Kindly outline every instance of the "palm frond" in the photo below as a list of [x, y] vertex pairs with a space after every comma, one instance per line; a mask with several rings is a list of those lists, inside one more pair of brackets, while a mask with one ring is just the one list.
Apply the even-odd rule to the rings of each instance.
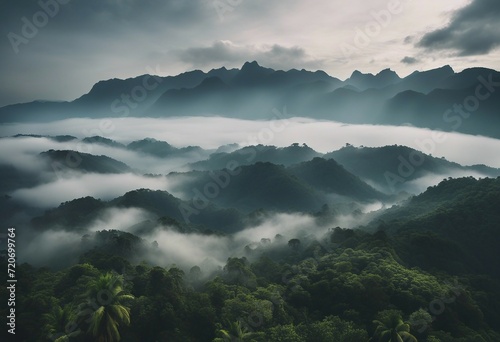
[[90, 330], [93, 336], [97, 336], [101, 326], [105, 312], [105, 308], [102, 306], [99, 308], [92, 314], [90, 324], [89, 330]]
[[408, 332], [400, 332], [399, 335], [403, 337], [403, 340], [401, 341], [408, 342], [418, 342], [415, 336], [414, 336]]
[[403, 323], [399, 325], [396, 329], [397, 332], [409, 332], [410, 330], [410, 325], [406, 323]]

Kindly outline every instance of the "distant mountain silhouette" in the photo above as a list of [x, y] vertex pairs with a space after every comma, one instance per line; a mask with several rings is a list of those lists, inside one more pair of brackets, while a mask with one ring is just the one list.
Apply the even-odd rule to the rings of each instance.
[[241, 69], [234, 77], [231, 81], [232, 85], [247, 87], [262, 86], [266, 86], [266, 80], [270, 75], [274, 73], [273, 69], [261, 67], [256, 61], [251, 62], [247, 62], [243, 65]]
[[15, 122], [48, 122], [72, 117], [76, 117], [80, 115], [80, 111], [76, 110], [76, 106], [69, 102], [32, 101], [34, 102], [16, 104], [5, 106], [0, 108], [0, 123]]
[[229, 70], [224, 67], [220, 67], [222, 68], [214, 69], [210, 70], [207, 74], [207, 77], [216, 77], [220, 79], [225, 83], [229, 84], [229, 83], [235, 76], [239, 71], [239, 69], [229, 69]]
[[376, 75], [370, 74], [364, 74], [356, 70], [352, 74], [345, 82], [347, 85], [352, 86], [359, 90], [364, 90], [372, 88], [383, 88], [390, 85], [395, 84], [401, 81], [401, 78], [393, 71], [389, 69], [385, 69]]
[[[385, 69], [375, 75], [354, 71], [348, 79], [341, 81], [321, 71], [291, 70], [286, 71], [264, 68], [255, 61], [245, 63], [241, 69], [213, 69], [207, 73], [196, 70], [173, 76], [163, 77], [144, 75], [124, 80], [114, 79], [97, 82], [87, 94], [71, 102], [53, 102], [39, 101], [8, 106], [0, 108], [0, 123], [33, 121], [38, 122], [77, 117], [145, 117], [200, 116], [214, 115], [250, 119], [269, 119], [273, 108], [291, 107], [293, 115], [351, 123], [387, 124], [393, 125], [410, 124], [421, 127], [500, 137], [500, 131], [494, 129], [500, 122], [500, 116], [497, 110], [500, 103], [500, 91], [495, 91], [500, 81], [500, 72], [484, 68], [471, 68], [455, 73], [449, 65], [426, 71], [416, 71], [402, 79], [391, 69]], [[453, 111], [456, 105], [465, 105], [466, 100], [474, 115], [467, 116], [467, 124], [458, 124], [459, 113]]]
[[[427, 94], [423, 94], [411, 91], [400, 93], [393, 98], [388, 100], [383, 107], [384, 115], [380, 117], [380, 123], [395, 124], [410, 123], [419, 126], [423, 126], [422, 122], [429, 127], [446, 131], [457, 131], [469, 134], [478, 134], [493, 137], [500, 138], [500, 134], [497, 128], [500, 123], [500, 116], [497, 110], [500, 105], [500, 97], [494, 93], [490, 94], [487, 100], [480, 101], [475, 97], [477, 85], [462, 89], [434, 89]], [[498, 74], [498, 80], [500, 80], [500, 74]]]
[[156, 102], [152, 107], [151, 111], [156, 116], [179, 116], [184, 115], [188, 116], [194, 113], [197, 115], [211, 115], [223, 112], [237, 108], [239, 97], [238, 93], [225, 83], [217, 76], [206, 78], [199, 84], [192, 88], [171, 89], [165, 92]]
[[417, 92], [421, 92], [426, 93], [432, 90], [437, 88], [450, 77], [454, 76], [455, 74], [452, 68], [448, 65], [439, 68], [421, 72], [420, 71], [416, 71], [406, 77], [399, 83], [393, 86], [399, 92], [406, 90], [413, 90]]
[[[103, 105], [109, 108], [115, 100], [120, 99], [123, 94], [127, 95], [133, 99], [133, 89], [138, 89], [145, 90], [146, 94], [146, 98], [135, 102], [147, 102], [152, 103], [164, 92], [169, 89], [184, 88], [188, 88], [193, 87], [200, 83], [207, 75], [198, 69], [180, 74], [176, 76], [161, 77], [156, 75], [143, 75], [124, 80], [118, 79], [112, 79], [96, 83], [88, 93], [73, 101], [75, 104], [84, 105]], [[138, 92], [137, 97], [141, 98], [144, 96]]]

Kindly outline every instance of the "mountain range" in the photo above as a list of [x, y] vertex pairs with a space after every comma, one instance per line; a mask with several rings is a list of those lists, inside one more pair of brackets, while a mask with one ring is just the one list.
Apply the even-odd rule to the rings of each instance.
[[[268, 316], [281, 322], [310, 311], [311, 318], [340, 316], [374, 329], [373, 318], [388, 307], [405, 313], [412, 330], [417, 330], [420, 317], [429, 317], [425, 323], [433, 326], [417, 338], [423, 342], [431, 332], [444, 341], [472, 340], [497, 341], [499, 292], [499, 240], [500, 170], [484, 165], [463, 165], [401, 145], [371, 147], [347, 145], [329, 153], [318, 152], [303, 142], [281, 147], [269, 145], [223, 145], [181, 146], [135, 134], [128, 138], [116, 134], [112, 139], [100, 136], [77, 137], [66, 135], [19, 134], [0, 138], [3, 154], [0, 163], [0, 220], [13, 231], [20, 246], [18, 275], [29, 291], [27, 296], [20, 296], [23, 312], [29, 311], [36, 297], [42, 309], [31, 319], [55, 317], [78, 305], [77, 295], [98, 272], [134, 272], [130, 288], [136, 299], [130, 311], [136, 326], [149, 322], [168, 312], [165, 322], [170, 322], [186, 307], [209, 309], [214, 312], [251, 312], [268, 298]], [[199, 106], [246, 115], [257, 108], [250, 103], [272, 105], [278, 91], [297, 106], [316, 101], [344, 101], [346, 113], [355, 105], [376, 108], [376, 103], [390, 106], [398, 103], [410, 110], [421, 110], [422, 102], [408, 100], [415, 94], [440, 100], [468, 94], [463, 88], [431, 89], [421, 74], [403, 79], [388, 69], [374, 76], [356, 72], [342, 87], [317, 95], [337, 82], [325, 74], [296, 72], [320, 80], [309, 83], [295, 82], [296, 73], [280, 73], [254, 64], [246, 66], [255, 71], [221, 70], [202, 80], [199, 87], [166, 90], [146, 107], [166, 115], [197, 113]], [[384, 102], [381, 94], [396, 93], [405, 83], [428, 94], [406, 89]], [[369, 341], [367, 332], [358, 335], [346, 334], [337, 340]], [[320, 341], [315, 334], [303, 339], [296, 333], [278, 340]], [[434, 71], [432, 80], [441, 74], [444, 87], [450, 70]], [[105, 95], [88, 110], [98, 116]], [[162, 295], [169, 297], [158, 310], [151, 310]], [[303, 323], [286, 327], [309, 334]], [[0, 260], [7, 269], [7, 250], [0, 250]], [[66, 307], [45, 305], [60, 297]], [[484, 154], [480, 162], [492, 162], [495, 156]], [[285, 294], [273, 308], [275, 292]], [[442, 303], [443, 311], [436, 315], [433, 305]], [[247, 106], [248, 113], [238, 112], [240, 103]], [[273, 330], [269, 342], [284, 331]], [[348, 120], [365, 120], [360, 116], [345, 116]], [[494, 120], [476, 119], [492, 127]], [[200, 321], [196, 315], [179, 321]], [[32, 320], [19, 315], [25, 326]], [[235, 300], [234, 289], [244, 293]], [[190, 295], [197, 300], [192, 302], [181, 297]], [[340, 334], [327, 334], [325, 341]], [[61, 134], [63, 130], [52, 130], [52, 134]], [[190, 286], [181, 289], [183, 280]], [[423, 309], [429, 307], [433, 316]]]
[[348, 79], [342, 81], [322, 71], [292, 70], [284, 71], [262, 67], [256, 61], [245, 63], [241, 69], [214, 69], [208, 72], [196, 70], [173, 76], [163, 77], [152, 75], [144, 75], [124, 80], [114, 79], [99, 82], [86, 94], [71, 102], [36, 101], [29, 103], [12, 105], [0, 108], [0, 123], [34, 121], [48, 121], [76, 117], [163, 117], [216, 115], [249, 119], [269, 119], [273, 109], [286, 107], [291, 115], [351, 123], [406, 125], [489, 136], [499, 138], [500, 134], [495, 128], [500, 122], [497, 109], [500, 104], [500, 91], [496, 91], [500, 83], [500, 72], [484, 68], [470, 68], [457, 73], [449, 66], [426, 71], [416, 71], [403, 78], [390, 69], [386, 69], [375, 75], [354, 71]]
[[[321, 153], [304, 144], [295, 143], [285, 147], [278, 147], [270, 145], [253, 145], [240, 147], [236, 144], [223, 146], [209, 150], [196, 146], [176, 147], [165, 141], [148, 138], [124, 144], [99, 136], [86, 137], [80, 140], [72, 136], [52, 136], [15, 135], [15, 139], [32, 138], [45, 138], [60, 142], [70, 141], [105, 147], [113, 149], [118, 156], [127, 151], [157, 158], [159, 163], [168, 163], [171, 158], [179, 158], [187, 161], [185, 165], [178, 168], [180, 172], [171, 171], [166, 177], [171, 179], [173, 185], [182, 178], [182, 188], [190, 188], [201, 187], [212, 180], [213, 174], [227, 169], [236, 168], [244, 170], [243, 174], [233, 178], [242, 179], [246, 177], [242, 184], [258, 184], [264, 178], [271, 178], [280, 174], [295, 178], [309, 187], [308, 191], [316, 189], [326, 193], [333, 193], [363, 201], [385, 198], [386, 194], [392, 195], [402, 191], [415, 192], [411, 185], [424, 177], [432, 177], [439, 180], [451, 176], [463, 176], [496, 177], [500, 176], [500, 169], [494, 168], [484, 165], [463, 165], [426, 154], [409, 147], [397, 145], [377, 147], [358, 147], [348, 144], [337, 150], [327, 153]], [[17, 168], [12, 164], [0, 164], [0, 193], [8, 194], [17, 189], [28, 188], [45, 183], [68, 172], [75, 173], [119, 174], [128, 173], [142, 174], [152, 176], [146, 167], [133, 167], [115, 158], [104, 155], [97, 155], [70, 150], [49, 150], [34, 156], [44, 174]], [[233, 199], [224, 197], [237, 185], [233, 183], [218, 196], [219, 204], [234, 203]], [[301, 209], [315, 207], [316, 200], [305, 204]], [[267, 200], [263, 197], [250, 208], [259, 209], [258, 202]], [[293, 187], [296, 182], [292, 180], [289, 185]], [[257, 172], [260, 176], [254, 176], [252, 172]], [[235, 194], [241, 191], [234, 189]]]
[[[32, 163], [36, 168], [24, 169], [13, 164], [0, 164], [0, 189], [2, 208], [0, 215], [3, 221], [15, 223], [21, 211], [40, 216], [34, 222], [38, 228], [71, 227], [82, 230], [106, 210], [112, 208], [140, 208], [152, 214], [158, 219], [165, 218], [188, 225], [181, 227], [185, 231], [193, 230], [233, 232], [243, 228], [259, 212], [307, 213], [329, 218], [362, 210], [364, 206], [378, 203], [389, 205], [407, 197], [409, 193], [418, 194], [429, 186], [451, 176], [499, 177], [500, 170], [483, 165], [465, 166], [426, 154], [406, 146], [356, 147], [349, 144], [339, 149], [325, 154], [316, 151], [305, 144], [295, 143], [286, 147], [260, 145], [240, 147], [236, 145], [226, 145], [216, 149], [206, 150], [196, 146], [175, 147], [167, 142], [148, 138], [123, 144], [97, 135], [81, 139], [70, 136], [47, 137], [28, 135], [16, 135], [13, 141], [26, 140], [49, 139], [56, 142], [70, 141], [81, 144], [98, 145], [110, 155], [97, 155], [69, 150], [50, 150], [33, 155]], [[52, 187], [63, 181], [72, 184], [86, 173], [94, 183], [102, 178], [103, 187], [115, 173], [125, 180], [140, 180], [139, 185], [121, 187], [104, 201], [89, 197], [77, 199], [71, 196], [70, 201], [45, 213], [38, 208], [27, 205], [18, 197]], [[185, 156], [186, 164], [176, 171], [152, 174], [147, 165], [140, 167], [141, 158], [131, 166], [118, 159], [125, 155], [131, 161], [140, 156], [152, 159], [155, 164], [168, 164], [170, 160]], [[143, 183], [156, 184], [154, 189], [141, 189]]]

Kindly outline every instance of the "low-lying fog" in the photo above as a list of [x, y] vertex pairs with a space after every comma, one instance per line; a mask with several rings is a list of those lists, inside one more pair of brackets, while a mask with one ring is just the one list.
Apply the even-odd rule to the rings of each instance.
[[[72, 119], [42, 124], [14, 124], [0, 126], [0, 135], [5, 137], [17, 134], [62, 135], [72, 135], [81, 138], [97, 135], [125, 144], [148, 137], [167, 142], [176, 147], [197, 145], [205, 149], [213, 150], [223, 145], [237, 143], [241, 146], [260, 144], [283, 147], [296, 143], [305, 143], [316, 151], [324, 153], [339, 149], [347, 143], [359, 146], [405, 145], [464, 165], [483, 164], [500, 168], [500, 140], [456, 133], [441, 133], [413, 127], [402, 127], [341, 124], [334, 122], [295, 118], [272, 121], [253, 121], [214, 117], [160, 119], [140, 118], [111, 119], [107, 121], [94, 119]], [[166, 190], [177, 196], [175, 184], [170, 184], [167, 177], [146, 177], [143, 173], [166, 174], [172, 171], [184, 171], [187, 163], [195, 161], [196, 157], [160, 158], [119, 148], [93, 144], [83, 144], [79, 141], [57, 142], [47, 138], [0, 138], [0, 165], [12, 165], [19, 170], [32, 174], [38, 174], [42, 182], [34, 186], [14, 190], [10, 195], [14, 198], [31, 206], [45, 209], [58, 206], [62, 202], [86, 196], [108, 200], [122, 195], [128, 191], [140, 188]], [[276, 234], [283, 235], [285, 242], [292, 238], [310, 236], [321, 238], [328, 228], [338, 225], [345, 228], [358, 226], [365, 217], [347, 215], [338, 217], [327, 225], [319, 225], [313, 216], [296, 214], [274, 214], [257, 226], [249, 227], [231, 236], [220, 237], [197, 234], [183, 234], [163, 228], [141, 236], [149, 242], [158, 241], [158, 248], [143, 256], [150, 262], [163, 266], [174, 264], [184, 268], [198, 265], [209, 271], [225, 264], [228, 257], [244, 255], [244, 247], [248, 245], [259, 246], [263, 238], [274, 240]], [[105, 155], [125, 163], [137, 172], [118, 174], [69, 173], [62, 177], [55, 177], [52, 170], [41, 171], [43, 165], [37, 157], [39, 153], [49, 150], [74, 150], [95, 155]], [[68, 255], [67, 261], [71, 260], [80, 243], [83, 234], [60, 231], [47, 231], [37, 235], [27, 231], [23, 238], [23, 245], [19, 253], [22, 260], [38, 265], [53, 265]], [[135, 224], [149, 219], [154, 220], [149, 213], [134, 208], [125, 210], [112, 209], [88, 227], [88, 233], [106, 229], [126, 230]], [[442, 176], [429, 175], [407, 183], [408, 189], [417, 193], [442, 180]], [[381, 209], [382, 204], [375, 203], [365, 208], [365, 212]], [[458, 177], [466, 174], [449, 175]]]
[[[197, 265], [201, 267], [204, 272], [211, 272], [224, 265], [229, 257], [235, 256], [239, 257], [248, 256], [245, 251], [245, 245], [253, 249], [260, 247], [267, 248], [277, 248], [286, 246], [289, 239], [298, 238], [303, 241], [314, 239], [321, 241], [329, 227], [334, 227], [339, 222], [333, 221], [328, 224], [318, 224], [313, 216], [297, 214], [273, 214], [258, 225], [247, 228], [230, 236], [205, 235], [192, 233], [185, 234], [163, 227], [158, 227], [152, 232], [140, 235], [150, 247], [141, 253], [139, 262], [142, 260], [165, 267], [174, 264], [186, 271], [193, 266]], [[34, 235], [31, 232], [22, 236], [23, 249], [19, 253], [19, 258], [34, 265], [50, 265], [55, 268], [68, 266], [77, 261], [78, 253], [84, 252], [80, 249], [83, 233], [73, 233], [62, 230], [52, 230]], [[127, 209], [111, 209], [107, 211], [87, 228], [86, 233], [91, 234], [97, 231], [113, 229], [136, 233], [131, 227], [135, 224], [151, 218], [150, 214], [141, 209], [131, 208]], [[158, 242], [158, 247], [151, 247], [153, 241]], [[281, 239], [276, 239], [277, 234], [281, 235]], [[270, 239], [265, 242], [261, 239]]]
[[168, 190], [174, 195], [176, 194], [169, 188], [165, 177], [157, 177], [153, 178], [132, 174], [76, 174], [63, 178], [59, 178], [51, 182], [38, 185], [32, 188], [25, 188], [16, 190], [10, 195], [15, 199], [19, 200], [34, 207], [43, 208], [51, 208], [59, 206], [60, 203], [83, 197], [91, 196], [103, 200], [110, 200], [120, 196], [127, 192], [138, 189], [145, 188], [153, 190]]
[[[284, 119], [272, 121], [254, 121], [214, 117], [196, 117], [198, 118], [142, 119], [135, 118], [113, 119], [72, 119], [43, 124], [15, 124], [0, 126], [0, 133], [4, 136], [19, 134], [60, 135], [67, 134], [82, 138], [94, 135], [99, 135], [125, 144], [148, 137], [166, 141], [176, 147], [197, 145], [212, 151], [220, 146], [237, 142], [241, 146], [257, 144], [288, 146], [294, 142], [305, 143], [317, 151], [326, 153], [340, 148], [348, 143], [358, 146], [406, 145], [436, 156], [441, 156], [464, 165], [479, 164], [500, 167], [500, 140], [456, 133], [443, 133], [412, 127], [352, 125], [298, 118]], [[165, 177], [146, 177], [141, 174], [149, 173], [165, 175], [173, 171], [187, 171], [185, 164], [209, 157], [209, 151], [201, 155], [161, 158], [125, 149], [97, 144], [85, 144], [78, 140], [59, 142], [45, 138], [0, 138], [0, 165], [10, 165], [30, 174], [37, 174], [42, 183], [32, 187], [17, 189], [9, 195], [33, 207], [50, 208], [76, 198], [88, 196], [108, 200], [139, 188], [168, 191], [181, 199], [184, 195], [175, 184], [170, 184]], [[68, 173], [58, 179], [52, 169], [41, 172], [42, 164], [36, 155], [49, 149], [60, 150], [72, 150], [95, 155], [105, 155], [127, 164], [137, 172], [118, 175]], [[430, 175], [406, 183], [404, 189], [411, 193], [419, 193], [449, 176], [456, 177], [472, 175], [467, 172], [447, 175]]]
[[[68, 134], [81, 138], [98, 135], [125, 143], [149, 137], [168, 142], [177, 147], [196, 145], [209, 149], [236, 142], [243, 146], [258, 144], [288, 146], [294, 142], [305, 143], [317, 151], [325, 153], [338, 149], [348, 143], [358, 146], [406, 145], [437, 157], [443, 156], [447, 159], [464, 165], [485, 164], [495, 167], [500, 167], [500, 156], [497, 152], [500, 147], [500, 140], [491, 138], [454, 133], [439, 134], [431, 130], [412, 127], [360, 125], [354, 125], [300, 118], [289, 118], [266, 121], [257, 121], [215, 117], [184, 117], [159, 119], [147, 118], [78, 119], [71, 119], [47, 123], [39, 123], [11, 124], [0, 127], [0, 135], [29, 134], [52, 135]], [[287, 116], [284, 110], [281, 116]], [[123, 157], [122, 161], [127, 162]]]

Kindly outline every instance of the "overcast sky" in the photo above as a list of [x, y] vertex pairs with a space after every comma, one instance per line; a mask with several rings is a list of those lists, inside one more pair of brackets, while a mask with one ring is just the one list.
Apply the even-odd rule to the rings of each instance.
[[256, 60], [263, 66], [287, 70], [293, 68], [314, 70], [321, 69], [334, 76], [345, 80], [354, 70], [375, 73], [388, 67], [405, 76], [415, 70], [425, 70], [449, 64], [457, 71], [476, 65], [500, 70], [499, 48], [500, 42], [500, 0], [316, 0], [113, 0], [0, 0], [0, 7], [0, 78], [0, 106], [39, 99], [72, 100], [89, 91], [93, 84], [102, 79], [132, 77], [148, 73], [171, 75], [194, 69], [208, 70], [222, 66], [239, 68], [246, 60]]

